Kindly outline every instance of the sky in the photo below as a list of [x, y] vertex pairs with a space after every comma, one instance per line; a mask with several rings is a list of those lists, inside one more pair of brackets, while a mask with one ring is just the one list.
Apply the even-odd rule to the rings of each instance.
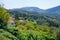
[[16, 8], [29, 7], [37, 7], [42, 9], [46, 9], [54, 7], [60, 5], [60, 0], [0, 0], [0, 4], [3, 3], [5, 8], [9, 9]]

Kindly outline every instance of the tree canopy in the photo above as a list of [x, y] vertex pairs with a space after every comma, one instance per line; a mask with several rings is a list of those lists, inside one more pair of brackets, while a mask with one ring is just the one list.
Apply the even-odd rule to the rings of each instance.
[[6, 22], [7, 24], [9, 17], [9, 13], [5, 10], [7, 9], [4, 9], [0, 4], [0, 28], [2, 28], [2, 27], [7, 25]]

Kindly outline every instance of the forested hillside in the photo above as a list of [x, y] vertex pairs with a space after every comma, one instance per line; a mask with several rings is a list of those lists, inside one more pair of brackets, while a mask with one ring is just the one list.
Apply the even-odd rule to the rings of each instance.
[[17, 9], [10, 9], [12, 10], [8, 10], [12, 17], [12, 15], [16, 18], [14, 19], [19, 19], [20, 16], [22, 19], [30, 21], [34, 23], [35, 20], [36, 23], [35, 24], [39, 25], [43, 25], [41, 26], [45, 25], [57, 27], [60, 27], [60, 18], [58, 17], [57, 19], [57, 15], [58, 16], [60, 15], [56, 13], [48, 13], [36, 12], [37, 11], [33, 12], [35, 11], [29, 11], [23, 10], [19, 9], [21, 10]]
[[51, 17], [41, 13], [29, 11], [21, 10], [14, 10], [12, 9], [8, 10], [1, 6], [0, 7], [0, 40], [60, 40], [60, 22], [59, 24], [60, 20], [57, 19], [53, 17]]

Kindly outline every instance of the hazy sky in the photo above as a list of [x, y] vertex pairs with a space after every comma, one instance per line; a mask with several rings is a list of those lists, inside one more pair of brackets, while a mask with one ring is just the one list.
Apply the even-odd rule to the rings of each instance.
[[15, 8], [28, 7], [38, 7], [42, 9], [46, 9], [60, 5], [60, 0], [0, 0], [0, 4], [3, 3], [6, 5], [4, 7], [8, 9]]

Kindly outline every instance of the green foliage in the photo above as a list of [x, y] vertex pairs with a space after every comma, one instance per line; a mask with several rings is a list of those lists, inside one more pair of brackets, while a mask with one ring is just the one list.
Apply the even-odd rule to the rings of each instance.
[[[0, 29], [0, 36], [1, 34], [3, 38], [7, 40], [18, 40], [15, 36], [8, 32], [2, 29]], [[1, 37], [1, 39], [2, 39], [2, 38]]]
[[[9, 13], [3, 7], [0, 7], [0, 28], [5, 28], [6, 25], [6, 26], [9, 18]], [[4, 27], [3, 27], [4, 26]]]
[[56, 18], [53, 16], [53, 17], [46, 15], [42, 13], [34, 12], [22, 10], [15, 9], [17, 10], [10, 9], [12, 10], [8, 10], [11, 15], [14, 15], [15, 19], [22, 19], [27, 20], [33, 22], [34, 22], [34, 19], [36, 23], [34, 24], [41, 25], [45, 25], [43, 26], [47, 25], [56, 27], [60, 27], [60, 20]]
[[56, 40], [60, 40], [60, 29], [59, 29], [56, 34], [58, 34], [56, 36]]
[[0, 35], [0, 40], [7, 40], [4, 36]]
[[[37, 27], [36, 25], [35, 29], [33, 25], [31, 25], [31, 23], [28, 24], [30, 25], [26, 24], [29, 26], [26, 27], [31, 28], [27, 30], [26, 28], [25, 30], [26, 26], [27, 25], [24, 26], [22, 25], [20, 26], [15, 27], [17, 28], [13, 27], [9, 27], [8, 30], [11, 34], [15, 35], [19, 40], [56, 40], [56, 38], [55, 29], [47, 26], [41, 26]], [[22, 29], [22, 28], [23, 27], [25, 29]], [[29, 27], [33, 26], [32, 27], [32, 28]], [[33, 29], [34, 29], [34, 30], [33, 31]], [[22, 26], [22, 27], [21, 27], [21, 26]]]
[[[60, 30], [59, 31], [57, 30], [58, 28], [55, 27], [59, 27], [59, 20], [57, 20], [44, 15], [41, 15], [41, 14], [37, 14], [35, 12], [23, 11], [23, 10], [9, 10], [9, 11], [11, 13], [10, 15], [12, 15], [13, 13], [14, 17], [15, 17], [15, 20], [14, 20], [16, 26], [10, 26], [10, 25], [6, 26], [9, 18], [9, 13], [4, 8], [0, 6], [0, 40], [60, 40]], [[25, 20], [25, 23], [19, 23], [19, 20]], [[53, 26], [55, 26], [54, 28]], [[49, 26], [48, 26], [49, 25]], [[6, 30], [5, 30], [6, 29]], [[58, 32], [57, 32], [58, 31]]]

